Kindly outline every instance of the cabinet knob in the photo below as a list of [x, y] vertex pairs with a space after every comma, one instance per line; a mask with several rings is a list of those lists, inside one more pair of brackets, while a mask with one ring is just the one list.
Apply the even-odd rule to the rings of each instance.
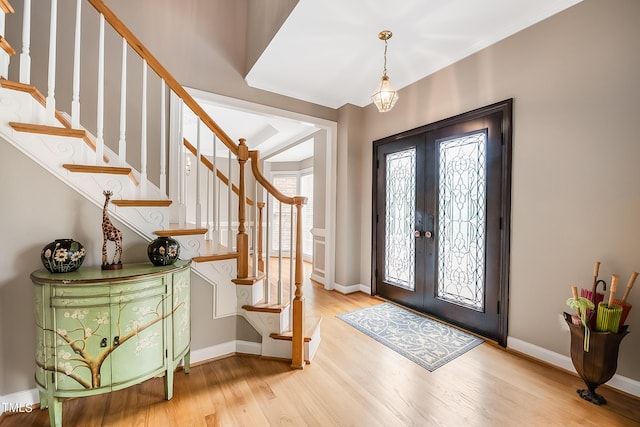
[[118, 346], [120, 344], [119, 340], [119, 336], [115, 336], [113, 341], [113, 345], [116, 346]]
[[101, 347], [107, 347], [107, 338], [103, 338], [101, 341], [100, 346]]

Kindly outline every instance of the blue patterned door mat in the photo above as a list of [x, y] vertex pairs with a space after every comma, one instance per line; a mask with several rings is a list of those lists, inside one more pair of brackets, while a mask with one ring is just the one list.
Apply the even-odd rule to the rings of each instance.
[[481, 339], [452, 327], [404, 309], [394, 304], [386, 302], [377, 305], [338, 315], [338, 318], [400, 354], [428, 370], [433, 371], [482, 343]]

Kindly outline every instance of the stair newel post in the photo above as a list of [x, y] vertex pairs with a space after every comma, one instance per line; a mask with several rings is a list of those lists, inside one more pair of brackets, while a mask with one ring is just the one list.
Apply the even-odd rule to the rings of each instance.
[[304, 310], [305, 300], [302, 289], [303, 283], [302, 243], [302, 205], [306, 203], [306, 197], [295, 196], [294, 201], [297, 215], [296, 228], [295, 284], [295, 296], [292, 303], [293, 315], [292, 340], [292, 361], [291, 368], [303, 369], [305, 365], [304, 350], [305, 317]]
[[72, 129], [78, 129], [80, 125], [80, 103], [79, 99], [80, 87], [80, 58], [81, 36], [81, 8], [82, 0], [76, 0], [76, 18], [75, 25], [74, 48], [73, 79], [71, 114]]
[[20, 57], [20, 64], [19, 79], [20, 83], [30, 84], [30, 75], [31, 65], [30, 50], [31, 18], [31, 0], [24, 0], [23, 20], [22, 37], [22, 51]]
[[118, 153], [120, 165], [124, 166], [126, 163], [126, 108], [127, 86], [127, 79], [126, 75], [127, 71], [127, 43], [125, 37], [122, 40], [122, 50], [121, 73], [121, 82], [120, 105], [120, 125], [119, 134]]
[[55, 111], [56, 107], [55, 102], [55, 92], [56, 70], [56, 51], [57, 29], [57, 0], [51, 0], [50, 34], [49, 39], [48, 77], [48, 94], [46, 100], [46, 111], [49, 118], [53, 119], [55, 115]]
[[240, 144], [238, 148], [239, 175], [238, 186], [238, 224], [238, 232], [236, 238], [238, 257], [238, 278], [248, 278], [248, 237], [245, 226], [246, 216], [245, 172], [245, 164], [249, 157], [249, 154], [245, 139], [240, 139]]
[[95, 164], [99, 165], [103, 162], [104, 146], [103, 132], [104, 130], [104, 57], [105, 55], [104, 42], [105, 19], [103, 14], [100, 14], [99, 27], [98, 56], [98, 81], [97, 104], [97, 118], [96, 141]]
[[258, 212], [258, 241], [257, 239], [258, 263], [257, 261], [259, 271], [264, 272], [265, 270], [265, 266], [263, 256], [263, 209], [266, 203], [262, 202], [257, 202]]

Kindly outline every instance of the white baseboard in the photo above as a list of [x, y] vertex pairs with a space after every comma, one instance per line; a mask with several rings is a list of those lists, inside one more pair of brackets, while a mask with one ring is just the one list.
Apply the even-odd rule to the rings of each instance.
[[261, 343], [238, 340], [232, 341], [212, 346], [196, 350], [192, 350], [191, 355], [191, 362], [196, 363], [235, 353], [252, 354], [261, 355]]
[[317, 275], [318, 274], [313, 273], [310, 275], [310, 279], [320, 284], [325, 285], [325, 277]]
[[[507, 347], [560, 368], [573, 372], [577, 374], [570, 357], [559, 354], [535, 345], [512, 337], [508, 337], [507, 342]], [[606, 384], [613, 388], [635, 396], [640, 397], [640, 381], [635, 380], [616, 374]]]
[[339, 292], [344, 294], [348, 294], [356, 292], [362, 292], [371, 295], [371, 290], [370, 286], [366, 285], [360, 284], [351, 285], [347, 286], [334, 283], [333, 289]]

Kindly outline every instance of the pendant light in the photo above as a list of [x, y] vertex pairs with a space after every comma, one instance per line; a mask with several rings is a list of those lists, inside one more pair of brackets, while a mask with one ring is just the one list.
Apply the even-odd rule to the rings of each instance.
[[386, 62], [387, 46], [387, 42], [392, 36], [392, 32], [388, 30], [384, 30], [378, 34], [378, 38], [384, 41], [385, 45], [384, 50], [384, 64], [383, 73], [380, 84], [371, 97], [372, 100], [380, 112], [385, 112], [390, 111], [398, 100], [398, 95], [396, 90], [392, 86], [387, 75]]

